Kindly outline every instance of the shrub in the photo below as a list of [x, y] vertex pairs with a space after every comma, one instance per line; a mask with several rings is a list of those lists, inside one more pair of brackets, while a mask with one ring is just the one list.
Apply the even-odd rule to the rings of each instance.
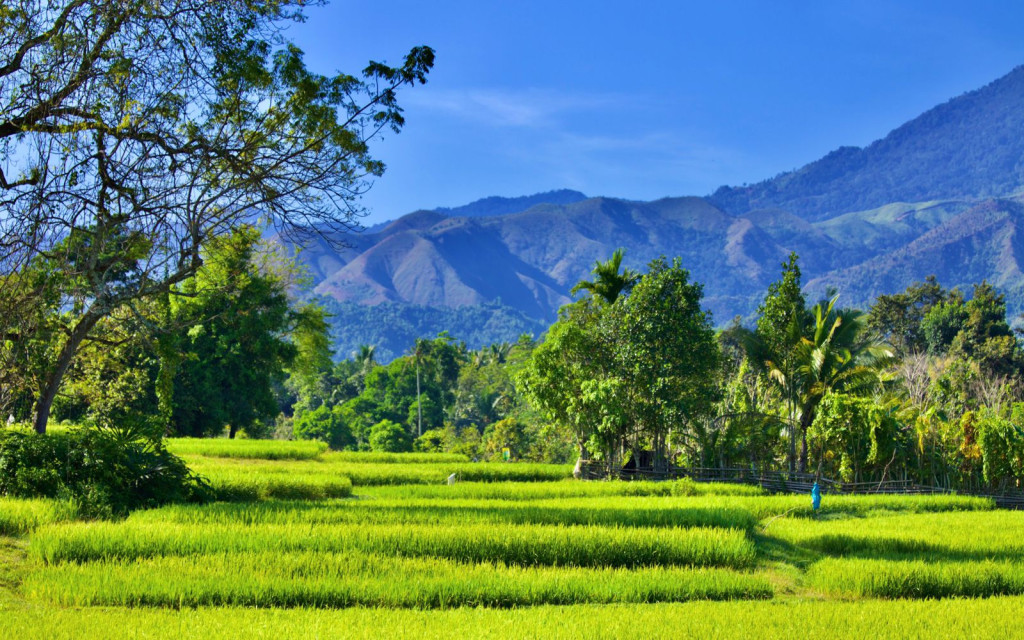
[[485, 449], [484, 453], [486, 458], [492, 461], [504, 461], [504, 449], [508, 448], [511, 459], [521, 459], [529, 443], [529, 438], [526, 432], [526, 426], [513, 417], [501, 420], [489, 426], [486, 432]]
[[156, 506], [164, 503], [205, 499], [209, 493], [206, 483], [190, 472], [183, 461], [166, 450], [161, 442], [128, 433], [107, 429], [84, 428], [40, 435], [28, 430], [8, 429], [0, 431], [0, 495], [27, 498], [59, 498], [72, 500], [81, 514], [88, 517], [122, 515], [133, 509]]
[[483, 441], [479, 429], [472, 424], [459, 428], [450, 423], [445, 423], [444, 427], [426, 431], [412, 443], [415, 451], [433, 453], [448, 453], [462, 456], [467, 460], [479, 460], [483, 455]]
[[371, 449], [376, 452], [406, 452], [411, 451], [411, 441], [404, 428], [400, 425], [389, 420], [382, 420], [371, 427], [369, 438]]
[[293, 424], [294, 434], [297, 439], [304, 440], [317, 440], [327, 443], [332, 449], [339, 450], [354, 447], [355, 439], [349, 427], [344, 420], [340, 407], [331, 408], [326, 405], [322, 405], [316, 409], [299, 412], [295, 417]]

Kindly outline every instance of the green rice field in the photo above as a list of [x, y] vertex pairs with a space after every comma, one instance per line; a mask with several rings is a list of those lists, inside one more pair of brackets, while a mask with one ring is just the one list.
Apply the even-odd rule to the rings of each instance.
[[752, 486], [691, 482], [586, 482], [571, 480], [571, 468], [557, 465], [470, 462], [456, 455], [334, 453], [304, 442], [170, 440], [168, 445], [209, 481], [219, 501], [139, 511], [118, 521], [82, 521], [68, 502], [0, 498], [0, 638], [471, 638], [771, 637], [830, 638], [1024, 637], [1024, 512], [998, 510], [986, 499], [952, 496], [824, 496], [821, 512], [813, 513], [807, 496], [769, 495]]

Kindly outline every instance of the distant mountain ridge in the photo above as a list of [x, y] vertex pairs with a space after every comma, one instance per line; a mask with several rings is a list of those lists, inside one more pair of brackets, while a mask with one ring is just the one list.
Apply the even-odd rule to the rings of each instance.
[[495, 196], [484, 198], [465, 205], [452, 208], [439, 207], [433, 210], [451, 217], [478, 217], [503, 215], [521, 212], [540, 204], [567, 205], [587, 199], [586, 195], [577, 191], [566, 189], [560, 189], [532, 195], [511, 198]]
[[738, 214], [761, 208], [780, 208], [811, 221], [822, 220], [851, 211], [871, 209], [893, 202], [917, 202], [929, 200], [995, 197], [1014, 194], [1024, 183], [1024, 110], [1020, 99], [1024, 96], [1024, 66], [1019, 66], [1005, 76], [979, 89], [955, 98], [928, 111], [865, 148], [842, 147], [799, 169], [747, 187], [722, 187], [708, 198], [724, 210]]
[[[669, 198], [649, 202], [587, 197], [576, 191], [562, 190], [518, 198], [486, 198], [462, 207], [418, 211], [364, 233], [345, 236], [351, 247], [340, 251], [323, 242], [309, 244], [302, 255], [314, 276], [316, 294], [333, 300], [340, 312], [336, 328], [343, 356], [354, 347], [344, 341], [386, 342], [396, 355], [410, 331], [471, 335], [474, 342], [513, 340], [522, 331], [534, 332], [554, 320], [559, 306], [570, 300], [568, 290], [617, 247], [626, 248], [626, 265], [637, 270], [659, 255], [680, 256], [695, 280], [704, 284], [704, 302], [718, 325], [753, 313], [789, 251], [798, 252], [811, 300], [831, 286], [840, 288], [843, 304], [866, 306], [879, 294], [895, 292], [934, 273], [944, 286], [962, 288], [986, 278], [1006, 294], [1011, 313], [1024, 312], [1024, 152], [1024, 66], [1000, 79], [938, 106], [863, 149], [843, 147], [802, 168], [745, 188], [723, 187], [710, 196]], [[402, 334], [389, 333], [389, 317], [405, 327]]]

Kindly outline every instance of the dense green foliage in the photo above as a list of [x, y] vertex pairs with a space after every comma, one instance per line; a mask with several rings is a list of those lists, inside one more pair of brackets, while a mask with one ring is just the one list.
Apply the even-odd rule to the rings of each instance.
[[454, 455], [473, 460], [526, 460], [562, 462], [570, 458], [572, 445], [563, 438], [558, 426], [540, 419], [518, 392], [512, 377], [537, 345], [526, 335], [514, 344], [504, 343], [473, 351], [444, 333], [432, 340], [418, 339], [408, 354], [387, 364], [377, 364], [377, 349], [363, 344], [352, 359], [322, 366], [315, 375], [304, 378], [291, 374], [281, 400], [285, 414], [279, 423], [296, 438], [321, 440], [336, 450], [374, 451], [379, 453], [411, 451]]
[[548, 420], [570, 428], [582, 458], [589, 454], [612, 465], [622, 464], [626, 453], [652, 448], [656, 466], [664, 467], [667, 461], [669, 439], [686, 440], [692, 432], [692, 425], [709, 416], [718, 391], [714, 375], [720, 356], [707, 313], [700, 309], [701, 285], [689, 282], [689, 275], [677, 260], [670, 264], [662, 258], [652, 262], [646, 275], [620, 274], [621, 255], [595, 267], [595, 282], [583, 288], [592, 294], [562, 310], [559, 318], [517, 379], [524, 393]]
[[[67, 417], [154, 433], [163, 424], [184, 430], [191, 414], [203, 416], [202, 432], [286, 437], [321, 443], [319, 449], [250, 443], [228, 455], [315, 460], [359, 486], [440, 482], [455, 472], [462, 481], [549, 480], [565, 476], [518, 465], [432, 465], [438, 461], [600, 462], [605, 472], [671, 465], [803, 470], [846, 482], [906, 481], [979, 493], [1013, 490], [1024, 473], [1021, 390], [1024, 359], [1007, 321], [1004, 298], [985, 282], [976, 286], [970, 299], [931, 280], [879, 301], [868, 313], [840, 307], [836, 295], [806, 308], [796, 255], [784, 263], [780, 280], [768, 288], [755, 329], [736, 324], [715, 336], [701, 304], [701, 288], [676, 261], [655, 260], [643, 274], [622, 271], [622, 261], [600, 262], [584, 298], [567, 306], [540, 343], [527, 337], [473, 351], [447, 334], [417, 340], [407, 354], [384, 365], [377, 362], [377, 348], [365, 344], [347, 360], [332, 362], [321, 310], [289, 304], [284, 287], [302, 274], [276, 253], [260, 251], [252, 231], [243, 229], [208, 248], [209, 262], [163, 310], [167, 331], [156, 345], [127, 340], [70, 372], [72, 394], [57, 407]], [[237, 500], [291, 495], [342, 496], [347, 488], [310, 481], [314, 468], [281, 468], [278, 485], [244, 481], [244, 471], [217, 462], [215, 449], [181, 441], [197, 470], [208, 475], [223, 497]], [[439, 456], [394, 472], [365, 458], [319, 457], [323, 446], [352, 455], [376, 452], [380, 464], [399, 451]], [[174, 323], [197, 306], [244, 291], [258, 292], [245, 303], [229, 302], [202, 324]], [[261, 323], [261, 309], [273, 309], [274, 322]], [[234, 284], [205, 287], [202, 282], [228, 279]]]
[[234, 233], [212, 240], [204, 252], [204, 263], [194, 276], [172, 291], [168, 325], [161, 339], [168, 346], [161, 350], [161, 365], [171, 377], [172, 390], [169, 398], [171, 427], [176, 434], [192, 436], [216, 435], [228, 426], [232, 435], [238, 430], [250, 428], [256, 421], [272, 419], [278, 410], [272, 386], [281, 377], [283, 369], [292, 365], [299, 352], [294, 343], [286, 338], [310, 315], [316, 313], [315, 308], [292, 309], [287, 293], [287, 273], [268, 264], [274, 255], [260, 255], [260, 233], [252, 227], [243, 227]]
[[447, 332], [460, 338], [472, 349], [485, 348], [492, 344], [510, 341], [521, 335], [539, 336], [547, 329], [549, 322], [546, 318], [534, 318], [499, 301], [455, 307], [442, 307], [400, 304], [389, 302], [371, 305], [327, 299], [322, 302], [331, 316], [332, 335], [336, 355], [343, 358], [358, 350], [360, 345], [377, 345], [380, 362], [388, 362], [399, 357], [419, 338]]
[[[0, 137], [5, 160], [0, 223], [0, 370], [5, 371], [0, 407], [29, 398], [30, 407], [13, 407], [31, 413], [36, 431], [45, 432], [54, 402], [83, 349], [112, 331], [157, 338], [145, 315], [204, 265], [204, 251], [225, 235], [257, 220], [295, 232], [347, 230], [358, 211], [358, 196], [385, 167], [369, 155], [369, 144], [385, 127], [397, 133], [405, 122], [395, 93], [402, 86], [424, 83], [435, 56], [429, 47], [414, 47], [397, 68], [371, 61], [359, 78], [345, 74], [325, 76], [307, 70], [300, 50], [284, 37], [287, 24], [302, 20], [303, 1], [182, 0], [174, 3], [74, 1], [42, 2], [30, 0], [5, 6], [1, 25], [5, 64], [0, 82], [0, 109], [6, 114]], [[218, 316], [221, 336], [264, 322], [261, 312], [246, 316], [236, 307], [233, 315]], [[231, 406], [235, 397], [223, 398], [232, 419], [247, 421], [270, 404], [256, 389], [250, 406]], [[197, 353], [231, 353], [195, 335]], [[214, 295], [200, 304], [223, 315], [223, 302]], [[245, 299], [249, 293], [227, 287], [228, 298]], [[239, 370], [240, 384], [263, 373]]]
[[[700, 307], [701, 288], [677, 262], [654, 261], [645, 274], [622, 272], [622, 260], [598, 261], [593, 281], [580, 284], [585, 297], [567, 306], [539, 343], [527, 339], [473, 351], [444, 334], [433, 340], [418, 340], [408, 354], [385, 365], [375, 363], [376, 351], [364, 345], [354, 358], [323, 368], [313, 384], [290, 383], [291, 433], [346, 449], [409, 450], [464, 455], [473, 460], [600, 461], [606, 471], [665, 465], [783, 469], [810, 472], [847, 482], [896, 480], [969, 491], [1003, 491], [1015, 486], [1024, 471], [1024, 434], [1018, 429], [1024, 364], [1014, 333], [1009, 328], [1003, 296], [985, 282], [976, 286], [971, 297], [943, 289], [933, 277], [904, 293], [883, 297], [867, 312], [841, 307], [835, 293], [807, 308], [796, 255], [789, 256], [779, 280], [768, 288], [754, 329], [735, 323], [713, 339], [708, 315]], [[355, 484], [379, 481], [357, 474]]]
[[122, 515], [133, 509], [156, 506], [167, 502], [203, 499], [209, 494], [205, 483], [195, 477], [182, 460], [166, 450], [160, 442], [126, 433], [95, 429], [78, 429], [42, 435], [19, 429], [0, 430], [0, 496], [57, 498], [71, 502], [81, 514], [96, 516]]
[[[204, 263], [191, 278], [172, 288], [167, 297], [137, 308], [136, 328], [131, 332], [111, 321], [98, 323], [96, 340], [80, 349], [81, 359], [65, 374], [67, 392], [56, 400], [53, 413], [60, 418], [96, 424], [106, 428], [144, 432], [155, 438], [166, 432], [194, 436], [245, 433], [265, 436], [279, 412], [279, 389], [289, 373], [298, 380], [310, 377], [309, 371], [329, 362], [329, 345], [322, 310], [314, 304], [298, 304], [288, 293], [305, 281], [293, 261], [264, 243], [255, 227], [243, 226], [210, 242], [202, 251]], [[14, 416], [29, 418], [26, 404]]]

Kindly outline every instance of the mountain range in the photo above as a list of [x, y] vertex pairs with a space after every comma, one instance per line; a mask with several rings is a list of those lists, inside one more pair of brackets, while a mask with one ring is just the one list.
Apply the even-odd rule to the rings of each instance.
[[307, 242], [301, 254], [314, 279], [313, 291], [332, 311], [339, 356], [344, 357], [360, 343], [377, 344], [384, 359], [401, 354], [415, 338], [446, 330], [472, 347], [515, 338], [522, 333], [540, 334], [556, 317], [558, 308], [570, 300], [568, 290], [618, 247], [626, 248], [626, 266], [640, 270], [657, 255], [680, 256], [694, 279], [704, 284], [704, 303], [718, 326], [738, 315], [750, 319], [790, 251], [798, 253], [809, 300], [837, 287], [844, 305], [867, 307], [878, 294], [897, 292], [933, 273], [946, 288], [958, 287], [969, 295], [971, 285], [986, 278], [1003, 292], [1013, 315], [1024, 310], [1024, 66], [988, 85], [939, 105], [864, 148], [843, 147], [799, 169], [750, 186], [723, 187], [706, 197], [689, 196], [642, 202], [562, 190], [516, 198], [487, 198], [458, 208], [421, 210], [345, 238], [346, 249], [327, 241]]

